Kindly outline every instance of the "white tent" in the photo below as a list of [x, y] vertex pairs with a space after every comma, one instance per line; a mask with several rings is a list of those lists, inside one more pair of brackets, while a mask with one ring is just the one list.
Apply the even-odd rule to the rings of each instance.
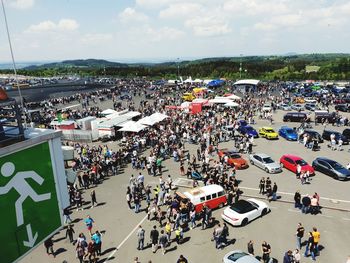
[[235, 82], [233, 85], [258, 85], [260, 81], [259, 80], [251, 79], [247, 79], [243, 80], [240, 80]]
[[118, 112], [112, 109], [107, 109], [103, 111], [102, 110], [101, 114], [106, 116], [107, 115], [113, 114]]
[[158, 122], [159, 121], [157, 121], [153, 119], [149, 116], [147, 116], [143, 118], [136, 122], [142, 125], [152, 126]]
[[217, 97], [208, 101], [210, 102], [208, 103], [213, 104], [225, 104], [230, 103], [233, 101], [224, 97]]
[[197, 83], [202, 83], [203, 81], [203, 80], [196, 78], [198, 79], [196, 79], [192, 82]]
[[162, 121], [167, 118], [169, 118], [169, 116], [168, 115], [157, 112], [153, 114], [149, 117], [153, 120], [156, 120], [158, 122]]
[[185, 83], [193, 83], [193, 81], [191, 77], [190, 77], [183, 82]]
[[185, 109], [190, 107], [191, 103], [192, 102], [183, 102], [180, 107], [182, 108], [180, 109]]
[[120, 131], [131, 132], [135, 132], [137, 133], [146, 128], [148, 127], [146, 126], [141, 124], [133, 121], [129, 121], [125, 123], [124, 123], [122, 128], [118, 130]]
[[226, 97], [227, 98], [233, 100], [241, 100], [241, 97], [240, 97], [236, 95], [232, 94]]
[[235, 107], [239, 106], [239, 104], [235, 102], [231, 101], [232, 102], [229, 102], [223, 105], [226, 107]]

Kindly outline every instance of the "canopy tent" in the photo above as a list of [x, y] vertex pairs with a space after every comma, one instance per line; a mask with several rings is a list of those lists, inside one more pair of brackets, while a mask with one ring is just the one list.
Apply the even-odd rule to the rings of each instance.
[[221, 86], [225, 84], [225, 81], [220, 79], [218, 79], [210, 81], [207, 85], [209, 87], [217, 87]]
[[155, 113], [154, 113], [149, 117], [153, 120], [156, 120], [158, 122], [162, 121], [167, 118], [169, 118], [169, 116], [168, 115], [157, 112]]
[[113, 114], [118, 112], [112, 109], [107, 109], [103, 111], [102, 110], [101, 115], [106, 115], [104, 116], [108, 115]]
[[232, 101], [230, 102], [229, 102], [223, 105], [226, 107], [237, 107], [240, 105], [237, 103]]
[[231, 94], [227, 96], [224, 95], [225, 98], [233, 100], [241, 100], [241, 97], [238, 96], [234, 94]]
[[208, 105], [209, 101], [208, 99], [197, 98], [193, 100], [192, 103], [199, 103], [203, 105], [203, 106]]
[[152, 126], [157, 123], [156, 121], [151, 119], [150, 116], [147, 116], [137, 121], [137, 123], [144, 125], [151, 126]]
[[124, 123], [122, 128], [120, 129], [119, 130], [119, 131], [130, 132], [135, 132], [137, 133], [146, 128], [148, 127], [146, 126], [141, 124], [133, 121], [129, 121], [125, 123]]
[[190, 77], [183, 82], [185, 83], [193, 83], [193, 81], [191, 77]]
[[322, 88], [319, 86], [318, 86], [315, 85], [310, 88], [315, 91], [316, 91]]
[[222, 97], [217, 97], [208, 101], [210, 102], [208, 103], [213, 104], [224, 104], [231, 103], [232, 101], [232, 100]]
[[235, 82], [233, 85], [258, 85], [260, 81], [259, 80], [251, 79], [243, 79], [245, 80], [240, 80]]
[[197, 83], [202, 83], [204, 81], [200, 79], [196, 79], [192, 82]]

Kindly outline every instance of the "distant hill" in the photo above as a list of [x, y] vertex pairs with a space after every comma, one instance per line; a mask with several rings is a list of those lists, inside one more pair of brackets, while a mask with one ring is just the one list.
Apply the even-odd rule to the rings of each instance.
[[39, 65], [32, 65], [24, 68], [24, 69], [29, 70], [36, 70], [53, 68], [57, 69], [58, 68], [111, 68], [127, 68], [128, 66], [127, 64], [115, 62], [111, 62], [106, 60], [98, 59], [79, 59], [77, 60], [66, 60], [61, 62], [57, 62]]

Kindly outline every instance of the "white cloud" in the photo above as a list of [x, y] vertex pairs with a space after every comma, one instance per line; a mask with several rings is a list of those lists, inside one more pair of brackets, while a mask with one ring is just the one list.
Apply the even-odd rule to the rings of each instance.
[[9, 3], [10, 6], [17, 9], [27, 9], [32, 7], [33, 5], [34, 7], [34, 0], [10, 0]]
[[151, 42], [159, 42], [165, 40], [178, 40], [186, 34], [182, 31], [175, 28], [168, 27], [154, 28], [149, 26], [145, 26], [142, 30], [146, 34], [145, 38]]
[[95, 44], [104, 43], [113, 39], [113, 38], [112, 34], [101, 34], [103, 33], [93, 34], [89, 33], [82, 36], [81, 41], [84, 43], [91, 44]]
[[185, 26], [193, 30], [194, 34], [197, 36], [214, 36], [223, 35], [231, 32], [231, 28], [230, 30], [228, 23], [223, 19], [217, 16], [197, 16], [187, 20], [185, 23]]
[[41, 32], [60, 31], [73, 31], [77, 29], [78, 29], [79, 25], [76, 20], [70, 19], [61, 19], [56, 23], [50, 20], [45, 21], [38, 23], [40, 24], [31, 25], [26, 31], [26, 32], [30, 32], [32, 33], [37, 32]]
[[144, 22], [148, 20], [148, 17], [144, 14], [140, 12], [138, 12], [134, 9], [129, 7], [125, 9], [119, 14], [119, 18], [123, 23], [138, 22]]
[[160, 11], [159, 16], [161, 18], [177, 18], [185, 16], [190, 16], [198, 13], [202, 10], [203, 6], [197, 3], [194, 3], [188, 2], [186, 3], [175, 3], [168, 6], [167, 8]]
[[172, 3], [175, 3], [181, 1], [179, 0], [136, 0], [136, 6], [138, 6], [147, 9], [159, 9]]

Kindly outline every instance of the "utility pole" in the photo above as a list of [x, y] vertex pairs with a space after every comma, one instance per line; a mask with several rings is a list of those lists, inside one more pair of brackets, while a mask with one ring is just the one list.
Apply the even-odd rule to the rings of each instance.
[[242, 58], [243, 54], [240, 54], [240, 66], [239, 70], [240, 74], [240, 80], [242, 77]]
[[177, 78], [179, 81], [179, 58], [177, 58]]

